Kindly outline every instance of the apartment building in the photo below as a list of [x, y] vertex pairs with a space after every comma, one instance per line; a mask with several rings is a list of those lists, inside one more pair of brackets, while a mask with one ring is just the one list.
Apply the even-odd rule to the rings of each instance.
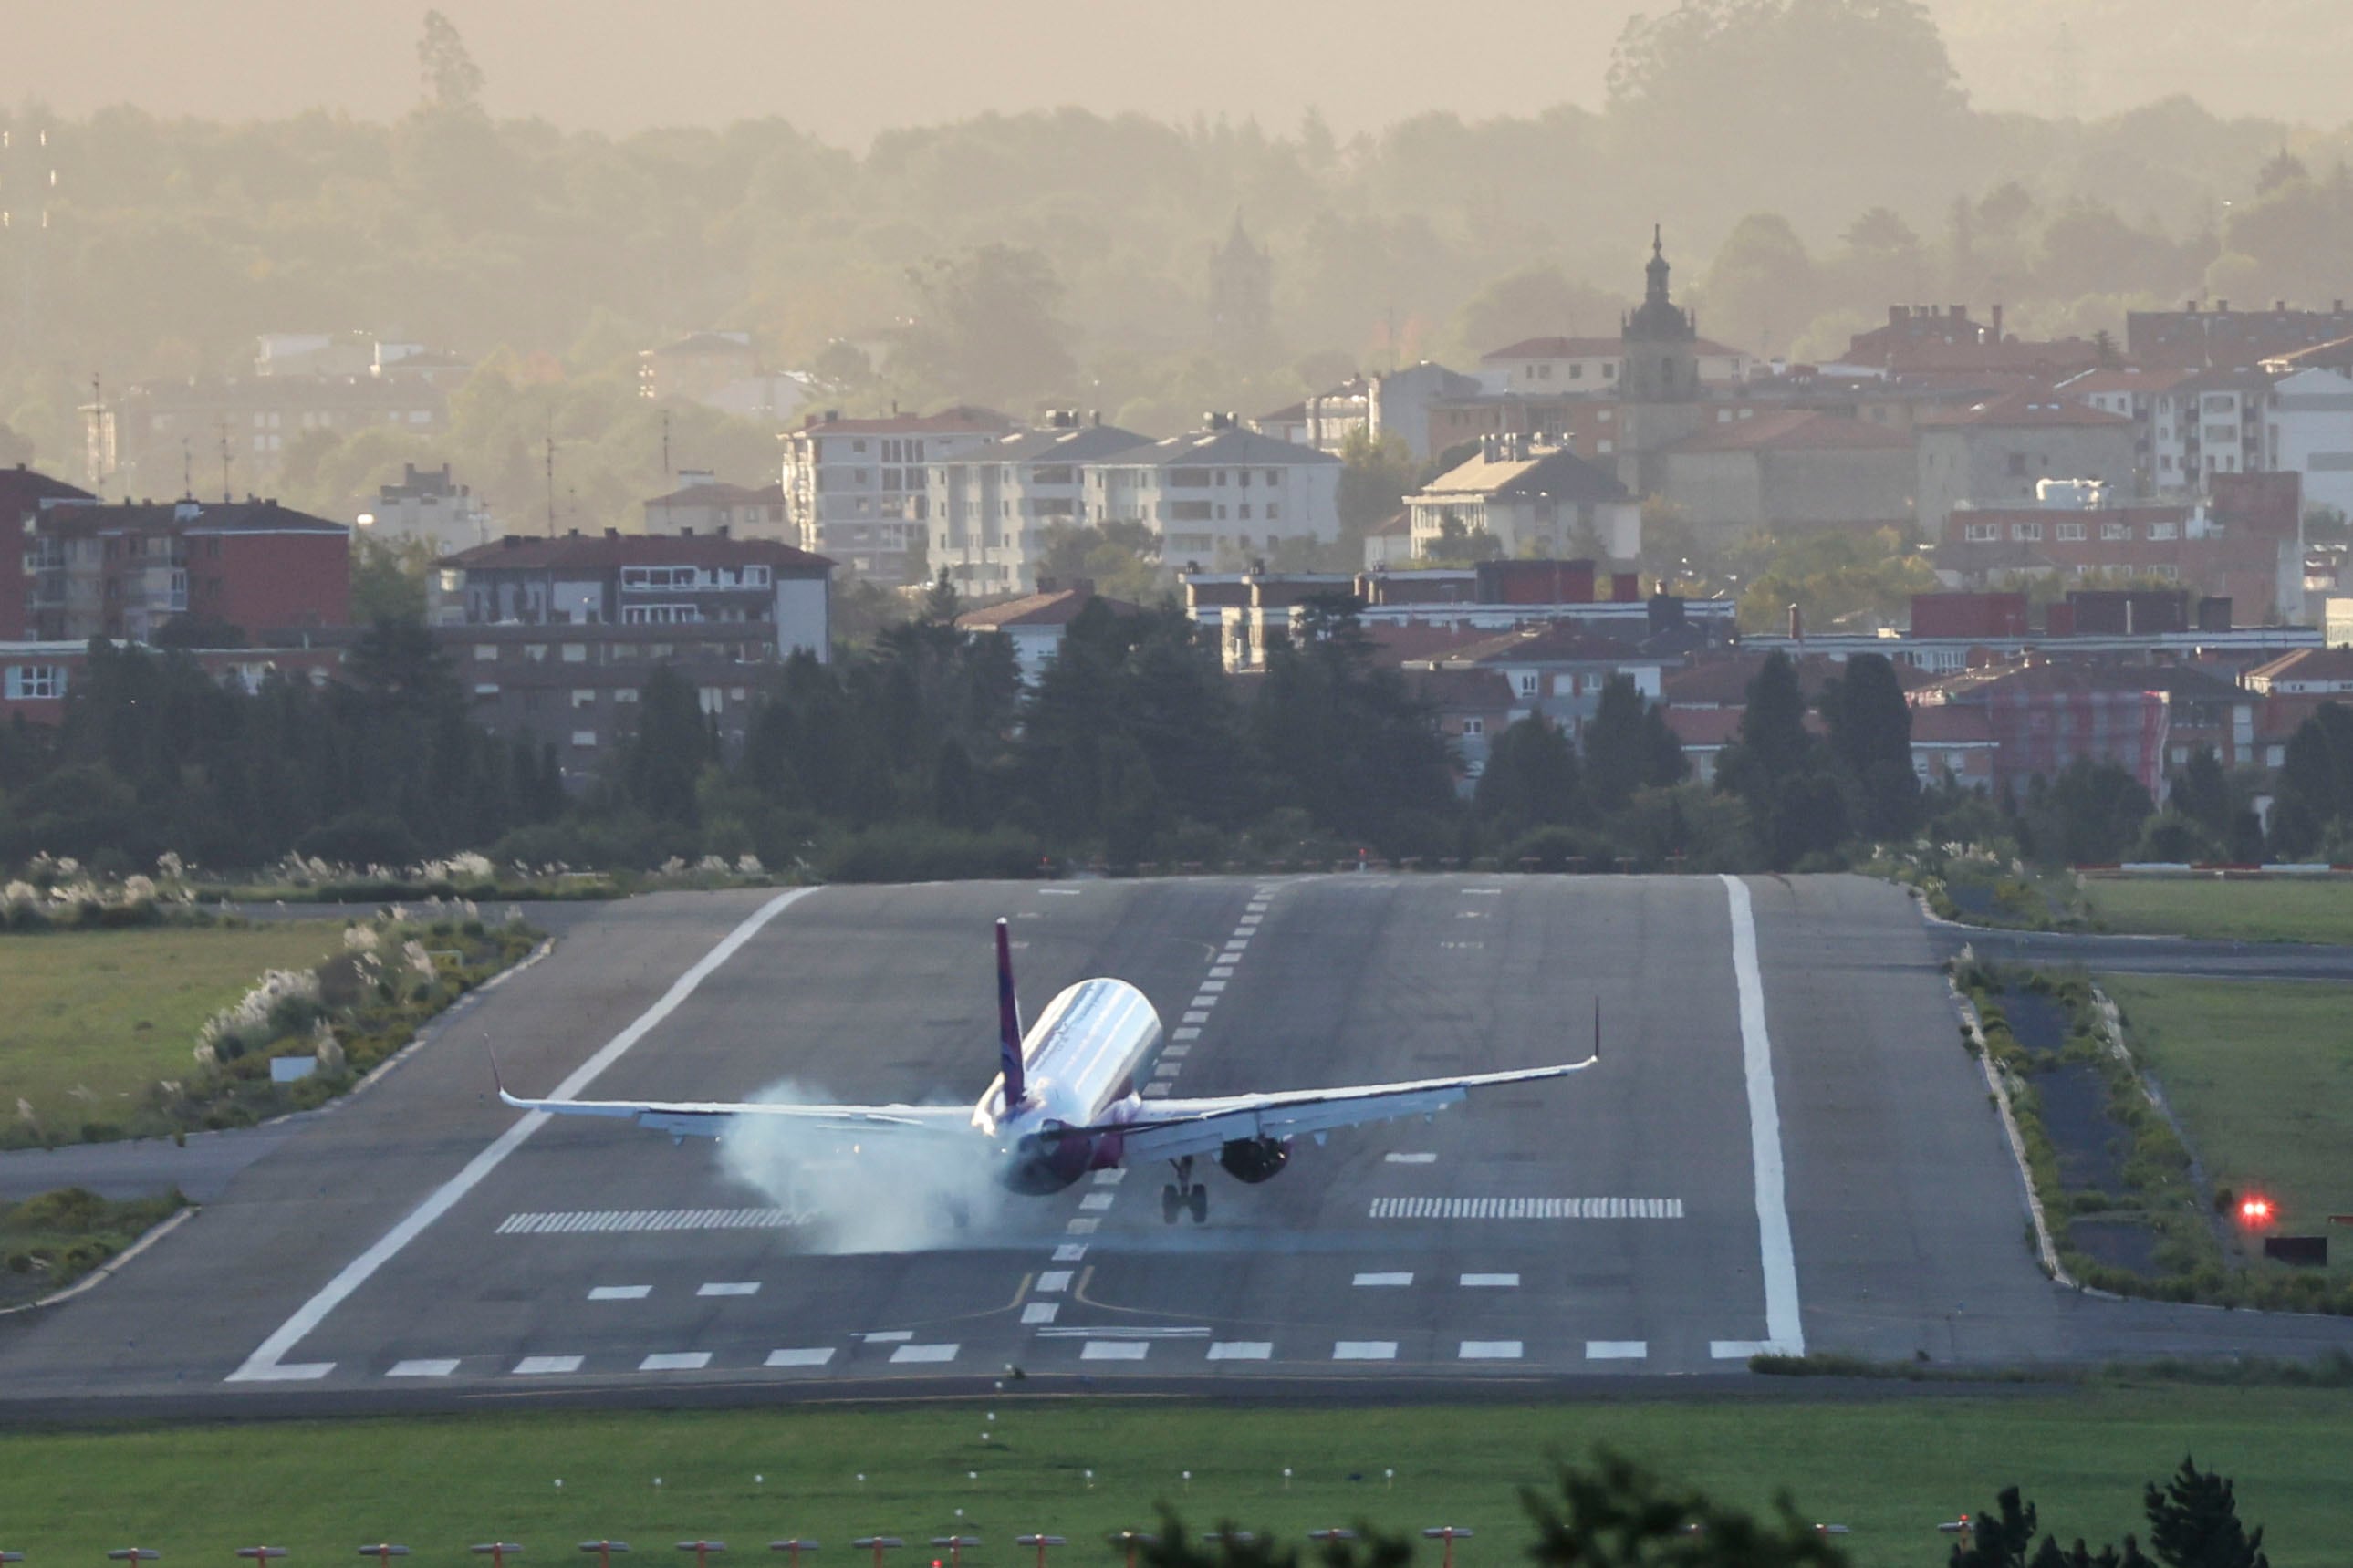
[[1142, 522], [1161, 537], [1164, 559], [1177, 564], [1250, 557], [1296, 537], [1327, 542], [1338, 535], [1337, 490], [1341, 462], [1335, 456], [1261, 434], [1240, 426], [1230, 415], [1218, 415], [1208, 429], [1150, 442], [1110, 455], [1091, 464], [1090, 491], [1103, 521]]
[[879, 418], [845, 418], [832, 411], [810, 416], [783, 438], [782, 484], [787, 532], [801, 549], [839, 561], [860, 575], [887, 586], [908, 582], [910, 552], [928, 530], [930, 468], [981, 447], [1013, 431], [1013, 422], [990, 410], [960, 405], [926, 416], [896, 415]]
[[570, 534], [551, 538], [512, 536], [443, 559], [428, 588], [428, 617], [435, 626], [521, 626], [654, 627], [721, 626], [767, 643], [778, 658], [806, 649], [823, 660], [829, 647], [828, 593], [832, 563], [781, 542], [716, 536], [626, 535], [609, 530], [601, 536]]
[[2043, 479], [2082, 479], [2100, 482], [2117, 494], [2132, 489], [2136, 468], [2135, 427], [2131, 419], [2054, 393], [2017, 392], [1920, 418], [1914, 430], [1917, 468], [1916, 520], [1924, 532], [1938, 534], [1954, 510], [1965, 503], [1990, 506], [2035, 502]]
[[448, 463], [428, 470], [406, 463], [401, 481], [381, 486], [373, 510], [357, 516], [358, 537], [396, 546], [421, 542], [439, 556], [489, 542], [493, 532], [492, 520], [468, 486], [454, 481]]
[[797, 544], [797, 537], [789, 534], [782, 483], [756, 489], [719, 481], [712, 471], [689, 469], [680, 472], [678, 489], [643, 502], [644, 529], [647, 533], [686, 536], [726, 534], [738, 539], [758, 539]]
[[1073, 411], [1056, 411], [1046, 428], [1009, 434], [930, 465], [926, 482], [931, 535], [929, 560], [965, 595], [1041, 593], [1036, 572], [1047, 531], [1058, 526], [1074, 528], [1104, 521], [1101, 463], [1151, 444], [1150, 438], [1119, 427], [1084, 421]]
[[414, 435], [438, 436], [447, 429], [447, 392], [424, 376], [362, 374], [333, 376], [278, 374], [145, 383], [84, 408], [86, 484], [128, 497], [223, 491], [251, 491], [278, 479], [288, 445], [312, 429], [347, 437], [369, 428], [389, 428]]
[[177, 621], [256, 639], [274, 631], [341, 627], [349, 620], [349, 529], [267, 500], [249, 498], [243, 502], [73, 503], [55, 505], [20, 519], [21, 546], [0, 569], [0, 640], [84, 640], [97, 636], [146, 643]]

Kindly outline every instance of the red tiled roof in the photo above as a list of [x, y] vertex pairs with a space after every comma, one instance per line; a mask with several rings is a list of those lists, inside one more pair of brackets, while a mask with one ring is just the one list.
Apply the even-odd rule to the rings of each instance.
[[1911, 718], [1911, 739], [1915, 744], [1954, 745], [1995, 744], [1989, 717], [1981, 708], [1972, 705], [1931, 704], [1913, 707]]
[[[1662, 678], [1662, 700], [1670, 706], [1735, 707], [1745, 706], [1747, 686], [1756, 677], [1767, 656], [1759, 652], [1704, 658], [1683, 668], [1668, 670]], [[1801, 689], [1810, 701], [1816, 700], [1825, 681], [1844, 674], [1845, 663], [1820, 654], [1806, 654], [1796, 659]], [[1931, 683], [1934, 678], [1907, 662], [1891, 661], [1898, 684], [1907, 691]]]
[[1528, 663], [1642, 661], [1632, 646], [1570, 624], [1556, 623], [1538, 627], [1525, 627], [1461, 647], [1443, 656], [1443, 662], [1451, 667]]
[[1492, 638], [1494, 634], [1488, 628], [1417, 621], [1368, 623], [1362, 629], [1377, 663], [1394, 667], [1411, 662], [1440, 659], [1456, 649]]
[[1515, 700], [1505, 678], [1500, 672], [1483, 669], [1421, 668], [1406, 671], [1407, 684], [1413, 696], [1444, 711], [1501, 712], [1508, 710]]
[[1757, 417], [1715, 424], [1672, 445], [1668, 450], [1677, 453], [1737, 452], [1773, 449], [1798, 450], [1909, 450], [1912, 445], [1907, 436], [1865, 421], [1810, 410], [1790, 409]]
[[553, 538], [510, 535], [501, 542], [471, 548], [446, 558], [445, 564], [463, 568], [544, 570], [562, 569], [598, 571], [629, 565], [728, 566], [762, 563], [807, 576], [829, 573], [834, 563], [828, 559], [776, 542], [720, 538], [714, 535], [569, 534]]
[[1092, 602], [1098, 600], [1115, 616], [1141, 614], [1140, 606], [1129, 602], [1097, 595], [1089, 590], [1075, 588], [1032, 595], [958, 615], [955, 624], [963, 629], [987, 632], [1019, 626], [1067, 626]]
[[2353, 682], [2353, 647], [2340, 647], [2296, 649], [2246, 670], [2243, 679], [2249, 687], [2260, 689], [2256, 682], [2310, 681]]
[[2126, 416], [2101, 410], [2054, 393], [2016, 391], [1957, 410], [1920, 414], [1918, 423], [2008, 428], [2084, 426], [2129, 427], [2133, 422]]

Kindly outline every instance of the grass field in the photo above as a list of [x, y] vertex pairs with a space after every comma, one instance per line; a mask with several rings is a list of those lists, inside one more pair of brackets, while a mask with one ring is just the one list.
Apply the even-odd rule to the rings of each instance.
[[[2220, 982], [2108, 975], [2100, 983], [2126, 1011], [2136, 1055], [2156, 1075], [2212, 1181], [2243, 1191], [2257, 1185], [2282, 1205], [2282, 1226], [2290, 1231], [2326, 1230], [2325, 1215], [2353, 1212], [2353, 987], [2316, 984]], [[2353, 1230], [2334, 1237], [2339, 1252], [2353, 1253]]]
[[2118, 932], [2168, 934], [2228, 941], [2353, 943], [2353, 880], [2303, 880], [2278, 878], [2227, 881], [2209, 879], [2087, 879], [2083, 886], [2091, 914], [2108, 929]]
[[606, 1536], [672, 1559], [678, 1540], [723, 1538], [744, 1558], [781, 1535], [821, 1539], [828, 1562], [857, 1568], [850, 1535], [978, 1533], [977, 1568], [1023, 1568], [1012, 1534], [1042, 1531], [1070, 1537], [1065, 1564], [1104, 1563], [1103, 1531], [1151, 1525], [1162, 1501], [1200, 1529], [1224, 1520], [1294, 1538], [1308, 1528], [1364, 1521], [1400, 1531], [1443, 1523], [1477, 1529], [1464, 1568], [1516, 1563], [1527, 1541], [1515, 1490], [1547, 1479], [1546, 1454], [1579, 1458], [1606, 1442], [1726, 1501], [1763, 1509], [1785, 1487], [1814, 1521], [1847, 1523], [1858, 1563], [1941, 1562], [1935, 1521], [1989, 1506], [2000, 1486], [2021, 1482], [2051, 1529], [2099, 1542], [2140, 1530], [2138, 1489], [2189, 1453], [2236, 1479], [2242, 1516], [2267, 1525], [2266, 1550], [2279, 1568], [2340, 1563], [2353, 1516], [2344, 1458], [2353, 1447], [2353, 1395], [2341, 1392], [2160, 1387], [1940, 1397], [1906, 1390], [1889, 1398], [1307, 1408], [1200, 1403], [1049, 1401], [875, 1408], [803, 1406], [744, 1412], [501, 1415], [0, 1436], [0, 1547], [26, 1552], [27, 1566], [94, 1560], [107, 1547], [153, 1546], [170, 1561], [227, 1562], [229, 1547], [263, 1542], [290, 1549], [289, 1565], [349, 1560], [362, 1542], [407, 1543], [423, 1562], [460, 1562], [466, 1543], [502, 1538], [529, 1547], [528, 1562], [579, 1560], [575, 1542]]
[[69, 1141], [85, 1121], [115, 1120], [151, 1083], [188, 1073], [197, 1030], [207, 1016], [238, 998], [269, 967], [309, 967], [341, 948], [341, 922], [306, 921], [237, 928], [165, 928], [0, 936], [0, 1116], [17, 1117], [19, 1100], [28, 1103], [41, 1123]]

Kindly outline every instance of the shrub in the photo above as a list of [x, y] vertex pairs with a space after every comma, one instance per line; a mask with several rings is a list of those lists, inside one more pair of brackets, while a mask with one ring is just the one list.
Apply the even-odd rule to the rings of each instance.
[[421, 846], [406, 824], [387, 814], [361, 811], [349, 813], [305, 834], [297, 841], [296, 853], [307, 858], [350, 866], [407, 867], [422, 858]]
[[871, 828], [833, 845], [819, 857], [819, 872], [829, 881], [880, 882], [1025, 878], [1035, 876], [1045, 853], [1037, 838], [1008, 828], [973, 834], [923, 824], [896, 824]]

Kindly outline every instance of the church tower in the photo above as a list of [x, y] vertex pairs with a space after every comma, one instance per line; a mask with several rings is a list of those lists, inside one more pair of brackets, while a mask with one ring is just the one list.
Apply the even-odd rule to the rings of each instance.
[[1250, 238], [1238, 211], [1225, 245], [1211, 250], [1208, 268], [1208, 341], [1212, 352], [1225, 358], [1247, 363], [1264, 359], [1272, 350], [1271, 262], [1266, 252]]
[[1655, 492], [1664, 481], [1664, 449], [1704, 427], [1708, 421], [1698, 369], [1698, 340], [1694, 315], [1672, 302], [1669, 285], [1671, 268], [1663, 254], [1662, 232], [1654, 226], [1653, 254], [1646, 268], [1647, 284], [1644, 303], [1623, 321], [1621, 331], [1623, 363], [1618, 387], [1620, 405], [1618, 465], [1620, 481], [1638, 496]]

